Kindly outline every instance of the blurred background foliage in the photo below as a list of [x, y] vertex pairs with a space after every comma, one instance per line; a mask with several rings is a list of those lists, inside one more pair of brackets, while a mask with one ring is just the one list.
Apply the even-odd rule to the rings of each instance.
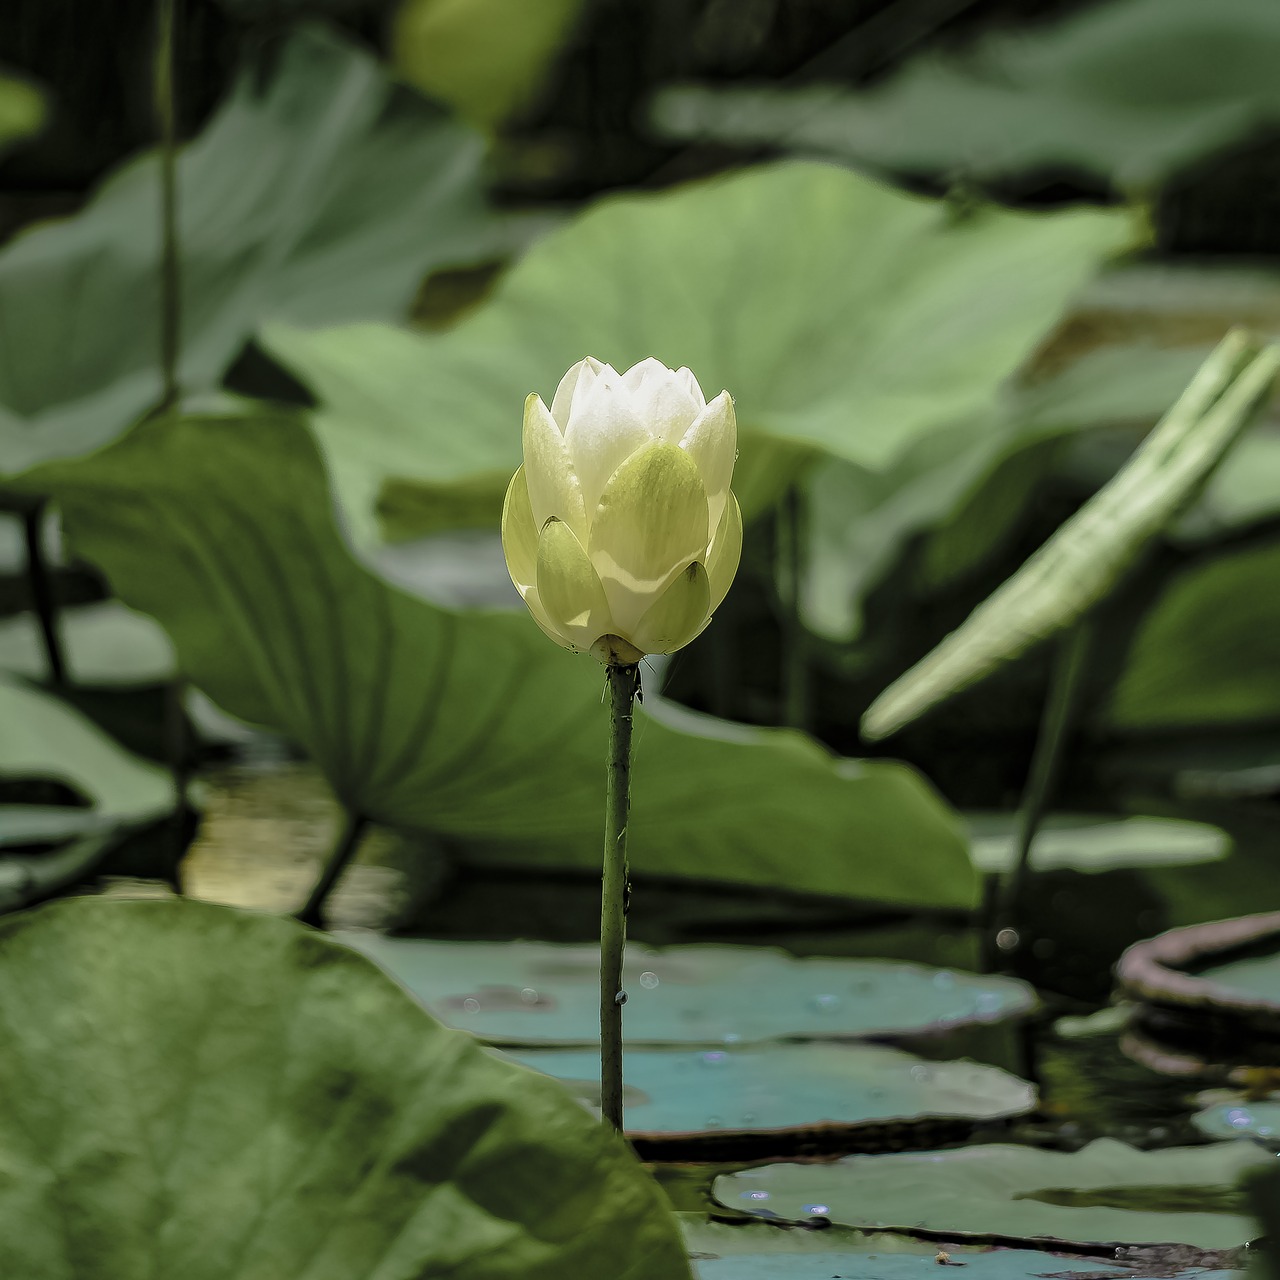
[[[1015, 806], [1044, 706], [1052, 655], [1042, 644], [879, 744], [861, 740], [858, 721], [876, 695], [930, 650], [1113, 476], [1232, 324], [1278, 328], [1276, 9], [1266, 1], [664, 0], [640, 7], [617, 0], [188, 0], [176, 33], [181, 387], [187, 421], [138, 424], [161, 399], [158, 168], [151, 97], [154, 13], [142, 0], [65, 12], [14, 0], [0, 16], [0, 463], [6, 506], [0, 661], [29, 702], [24, 720], [85, 743], [102, 730], [134, 756], [177, 769], [298, 752], [315, 762], [351, 817], [410, 833], [434, 883], [471, 865], [585, 874], [598, 804], [589, 738], [596, 674], [541, 645], [512, 606], [494, 535], [502, 486], [518, 458], [517, 406], [588, 350], [621, 366], [652, 354], [736, 395], [742, 439], [737, 485], [750, 520], [743, 570], [713, 629], [648, 679], [653, 758], [635, 859], [640, 874], [788, 888], [856, 900], [867, 910], [971, 910], [980, 890], [956, 810]], [[1098, 608], [1057, 804], [1067, 809], [1194, 813], [1280, 791], [1280, 594], [1280, 426], [1265, 412]], [[70, 746], [59, 769], [22, 765], [18, 747], [4, 756], [14, 848], [33, 851], [31, 807], [129, 813], [130, 779], [105, 780]], [[1195, 898], [1171, 870], [1154, 921], [1174, 922]], [[157, 851], [127, 842], [116, 866], [150, 867]], [[190, 812], [153, 845], [180, 849], [196, 822]], [[103, 833], [62, 819], [58, 847]]]

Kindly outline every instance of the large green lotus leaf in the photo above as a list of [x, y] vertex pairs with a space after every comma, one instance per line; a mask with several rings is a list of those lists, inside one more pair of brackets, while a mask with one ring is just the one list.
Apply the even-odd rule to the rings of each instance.
[[847, 1157], [830, 1165], [775, 1164], [718, 1177], [712, 1193], [721, 1204], [745, 1212], [800, 1222], [813, 1215], [813, 1204], [827, 1205], [826, 1216], [846, 1225], [926, 1229], [957, 1237], [990, 1235], [1040, 1239], [1052, 1243], [1176, 1243], [1204, 1249], [1224, 1249], [1242, 1245], [1257, 1233], [1236, 1186], [1242, 1175], [1275, 1159], [1249, 1143], [1142, 1151], [1110, 1139], [1100, 1139], [1072, 1153], [1003, 1144], [979, 1145], [951, 1151]]
[[893, 170], [982, 178], [1068, 169], [1095, 174], [1125, 189], [1148, 186], [1280, 119], [1280, 90], [1273, 72], [1280, 55], [1280, 12], [1267, 0], [1111, 0], [1030, 32], [992, 35], [962, 56], [922, 57], [877, 89], [857, 94], [831, 87], [725, 91], [685, 89], [668, 93], [655, 105], [655, 122], [668, 135], [823, 153]]
[[1125, 668], [1102, 715], [1113, 728], [1142, 732], [1208, 725], [1266, 723], [1280, 719], [1280, 665], [1276, 661], [1276, 636], [1280, 627], [1280, 594], [1274, 589], [1280, 574], [1280, 545], [1268, 542], [1193, 562], [1173, 579], [1143, 621], [1129, 651]]
[[88, 802], [88, 807], [25, 805], [0, 805], [0, 843], [29, 843], [148, 822], [173, 809], [173, 783], [166, 770], [132, 756], [72, 707], [52, 695], [14, 680], [0, 678], [0, 778], [30, 780], [48, 779], [63, 783]]
[[[910, 1054], [881, 1045], [811, 1045], [705, 1050], [640, 1049], [628, 1051], [624, 1065], [626, 1130], [653, 1138], [701, 1136], [716, 1142], [733, 1135], [776, 1134], [785, 1130], [844, 1131], [845, 1150], [859, 1149], [859, 1129], [883, 1142], [887, 1124], [900, 1144], [913, 1129], [943, 1121], [982, 1123], [1024, 1115], [1035, 1107], [1036, 1088], [997, 1068], [965, 1061], [928, 1063]], [[531, 1050], [505, 1055], [565, 1083], [580, 1101], [600, 1114], [600, 1053], [596, 1050]]]
[[291, 921], [183, 900], [134, 901], [85, 897], [0, 921], [0, 1066], [7, 1084], [0, 1106], [0, 1271], [16, 1277], [92, 1276], [129, 1280], [145, 1275], [242, 1280], [355, 1280], [434, 1275], [483, 1280], [613, 1274], [647, 1280], [687, 1275], [677, 1231], [651, 1182], [624, 1146], [550, 1082], [486, 1053], [467, 1038], [439, 1026], [361, 956]]
[[[628, 998], [623, 1033], [634, 1044], [733, 1044], [774, 1039], [820, 1039], [923, 1034], [1022, 1015], [1035, 1008], [1035, 993], [1019, 980], [881, 960], [796, 958], [769, 948], [697, 946], [647, 950], [632, 942], [623, 969]], [[599, 947], [526, 942], [500, 943], [445, 942], [353, 932], [343, 939], [380, 964], [441, 1019], [493, 1043], [533, 1045], [598, 1043]]]
[[[862, 1280], [936, 1280], [938, 1273], [938, 1243], [885, 1234], [867, 1235], [834, 1227], [818, 1231], [798, 1229], [781, 1230], [775, 1225], [684, 1221], [685, 1240], [698, 1280], [834, 1280], [846, 1277]], [[1132, 1266], [1091, 1257], [1071, 1257], [1037, 1250], [965, 1247], [948, 1244], [946, 1250], [953, 1264], [967, 1267], [966, 1280], [1043, 1280], [1044, 1276], [1067, 1277], [1077, 1274], [1084, 1280], [1107, 1280], [1133, 1274]], [[1161, 1277], [1187, 1276], [1189, 1280], [1243, 1280], [1244, 1271], [1212, 1271], [1171, 1259], [1160, 1267]], [[819, 1217], [824, 1206], [816, 1202], [812, 1207]]]
[[[481, 862], [597, 867], [602, 824], [605, 721], [599, 667], [552, 646], [524, 613], [468, 613], [439, 608], [392, 588], [358, 564], [337, 532], [323, 465], [306, 427], [291, 418], [264, 416], [155, 421], [94, 458], [48, 466], [30, 478], [31, 487], [56, 495], [73, 549], [103, 568], [124, 603], [158, 618], [173, 638], [182, 672], [227, 712], [290, 736], [315, 758], [344, 804], [376, 820], [426, 830], [454, 841], [458, 855]], [[658, 706], [638, 718], [632, 858], [638, 871], [736, 881], [903, 903], [969, 906], [977, 880], [953, 817], [914, 772], [895, 764], [837, 760], [800, 733], [746, 728]]]
[[[285, 44], [264, 88], [262, 68], [249, 68], [205, 131], [180, 154], [178, 166], [182, 293], [180, 381], [188, 392], [214, 387], [257, 325], [270, 320], [308, 325], [400, 317], [406, 311], [424, 273], [432, 266], [470, 260], [494, 251], [494, 223], [482, 207], [479, 171], [483, 147], [480, 137], [388, 79], [372, 57], [317, 30], [303, 30]], [[14, 474], [45, 458], [79, 454], [109, 440], [160, 399], [158, 257], [160, 243], [157, 158], [153, 152], [131, 163], [109, 180], [81, 214], [22, 234], [0, 253], [0, 324], [7, 336], [0, 353], [0, 469]]]
[[[1031, 867], [1041, 871], [1068, 869], [1093, 873], [1124, 868], [1197, 864], [1224, 859], [1232, 844], [1223, 830], [1205, 823], [1145, 816], [1054, 814], [1045, 818], [1038, 826], [1031, 858]], [[965, 814], [975, 866], [987, 874], [1005, 874], [1015, 865], [1018, 817], [1015, 813], [972, 812]]]
[[785, 484], [806, 456], [822, 450], [875, 469], [891, 462], [913, 439], [982, 407], [1057, 322], [1068, 299], [1102, 262], [1133, 241], [1128, 215], [1093, 210], [1029, 216], [985, 207], [962, 217], [946, 204], [910, 197], [841, 169], [820, 164], [780, 163], [693, 184], [670, 192], [609, 198], [536, 244], [499, 285], [491, 301], [447, 334], [417, 335], [376, 325], [307, 333], [274, 324], [263, 334], [269, 347], [323, 402], [317, 423], [351, 519], [368, 522], [372, 503], [389, 476], [437, 485], [491, 477], [496, 493], [519, 461], [519, 407], [530, 390], [549, 401], [563, 372], [589, 352], [621, 369], [648, 356], [692, 368], [709, 395], [727, 387], [734, 394], [742, 444], [736, 486], [745, 509], [757, 509]]

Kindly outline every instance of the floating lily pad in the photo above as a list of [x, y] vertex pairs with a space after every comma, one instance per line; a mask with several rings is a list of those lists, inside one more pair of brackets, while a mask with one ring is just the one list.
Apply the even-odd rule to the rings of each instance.
[[[1042, 871], [1069, 869], [1091, 873], [1122, 868], [1195, 864], [1222, 859], [1230, 850], [1230, 840], [1224, 831], [1208, 824], [1163, 818], [1070, 814], [1057, 814], [1046, 817], [1037, 832], [1031, 858], [1032, 868]], [[971, 856], [979, 869], [992, 875], [1009, 871], [1015, 861], [1017, 814], [972, 812], [964, 816], [971, 835]]]
[[[870, 1038], [933, 1032], [1025, 1014], [1035, 1006], [1034, 992], [1021, 981], [885, 961], [793, 958], [771, 948], [694, 946], [648, 951], [633, 943], [628, 949], [624, 978], [628, 995], [623, 1032], [633, 1044], [732, 1044], [773, 1039]], [[376, 961], [442, 1020], [496, 1044], [597, 1044], [599, 1038], [598, 947], [548, 944], [439, 942], [351, 932], [341, 937]]]
[[1058, 1243], [1119, 1244], [1178, 1243], [1206, 1250], [1240, 1246], [1258, 1233], [1236, 1184], [1248, 1170], [1270, 1164], [1273, 1157], [1249, 1143], [1142, 1151], [1110, 1139], [1099, 1139], [1072, 1153], [1003, 1144], [973, 1146], [949, 1151], [848, 1157], [831, 1164], [773, 1164], [718, 1177], [712, 1193], [723, 1206], [765, 1217], [802, 1221], [819, 1215], [852, 1226], [923, 1230], [962, 1237], [1036, 1238]]
[[1245, 1137], [1253, 1138], [1274, 1149], [1280, 1146], [1280, 1098], [1270, 1097], [1255, 1101], [1236, 1095], [1225, 1101], [1215, 1101], [1201, 1109], [1192, 1118], [1196, 1128], [1208, 1137], [1222, 1139]]
[[435, 1022], [358, 955], [295, 922], [188, 900], [70, 899], [0, 922], [0, 1152], [0, 1274], [15, 1277], [73, 1276], [341, 1280], [447, 1275], [462, 1280], [608, 1275], [647, 1280], [688, 1277], [676, 1228], [634, 1156], [545, 1079], [493, 1056]]
[[[1027, 1113], [1036, 1105], [1035, 1087], [998, 1068], [965, 1061], [932, 1063], [885, 1045], [838, 1045], [806, 1044], [706, 1050], [638, 1049], [628, 1052], [624, 1065], [626, 1129], [634, 1137], [724, 1140], [730, 1137], [802, 1130], [807, 1141], [826, 1136], [835, 1149], [863, 1150], [912, 1144], [939, 1122], [952, 1124], [958, 1135], [971, 1123], [1007, 1119]], [[565, 1082], [586, 1106], [599, 1110], [600, 1052], [594, 1050], [528, 1050], [507, 1056]]]
[[1160, 1019], [1203, 1030], [1211, 1025], [1217, 1036], [1234, 1035], [1247, 1043], [1254, 1040], [1274, 1041], [1280, 1037], [1280, 912], [1268, 912], [1174, 929], [1132, 945], [1124, 952], [1115, 970], [1122, 990], [1148, 1009], [1158, 1010]]
[[[760, 1225], [706, 1222], [698, 1221], [684, 1224], [685, 1241], [698, 1280], [939, 1280], [938, 1243], [884, 1234], [869, 1235], [833, 1227], [819, 1232]], [[965, 1280], [1060, 1280], [1077, 1274], [1084, 1280], [1102, 1280], [1135, 1274], [1131, 1263], [1113, 1263], [1093, 1257], [1075, 1257], [1035, 1250], [947, 1245], [945, 1256], [952, 1265], [968, 1267]], [[1243, 1277], [1245, 1272], [1209, 1269], [1201, 1258], [1188, 1262], [1169, 1261], [1158, 1271], [1161, 1277], [1193, 1276], [1197, 1280], [1225, 1280]]]

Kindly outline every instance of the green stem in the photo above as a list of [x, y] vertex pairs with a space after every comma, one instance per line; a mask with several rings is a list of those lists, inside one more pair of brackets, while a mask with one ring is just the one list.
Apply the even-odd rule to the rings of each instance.
[[305, 905], [295, 915], [299, 921], [317, 928], [322, 927], [322, 908], [330, 892], [357, 851], [368, 824], [368, 819], [360, 814], [346, 810], [344, 822], [329, 858]]
[[802, 621], [801, 600], [805, 528], [803, 499], [798, 485], [787, 489], [776, 509], [776, 555], [775, 574], [780, 610], [782, 721], [788, 727], [805, 728], [808, 722], [808, 678], [806, 645], [807, 635]]
[[43, 552], [42, 525], [46, 503], [42, 499], [23, 512], [28, 582], [31, 590], [32, 604], [41, 632], [52, 685], [61, 689], [66, 683], [66, 668], [58, 626], [57, 609], [51, 577]]
[[1030, 876], [1030, 856], [1036, 835], [1053, 794], [1070, 731], [1092, 633], [1092, 623], [1082, 619], [1060, 639], [1018, 817], [1014, 865], [1006, 875], [996, 912], [995, 924], [997, 948], [1004, 953], [1016, 952], [1022, 942], [1018, 931]]
[[635, 664], [610, 664], [607, 668], [610, 714], [601, 915], [600, 1023], [601, 1027], [601, 1102], [603, 1119], [618, 1131], [623, 1132], [622, 1017], [626, 997], [623, 988], [623, 962], [630, 888], [628, 879], [627, 836], [630, 795], [631, 747], [634, 701], [639, 685], [639, 667]]
[[153, 81], [154, 105], [160, 141], [160, 206], [161, 228], [160, 285], [160, 357], [162, 377], [162, 398], [156, 412], [162, 412], [176, 405], [179, 396], [178, 371], [181, 333], [179, 240], [177, 222], [176, 125], [174, 55], [176, 15], [176, 0], [158, 0], [157, 35]]

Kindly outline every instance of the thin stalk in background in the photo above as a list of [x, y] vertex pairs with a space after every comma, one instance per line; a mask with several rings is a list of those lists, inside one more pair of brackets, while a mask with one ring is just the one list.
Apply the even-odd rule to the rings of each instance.
[[627, 855], [633, 715], [635, 698], [639, 687], [639, 667], [635, 664], [609, 664], [606, 669], [610, 715], [601, 911], [600, 1018], [601, 1033], [601, 1103], [603, 1119], [619, 1132], [623, 1132], [623, 1065], [622, 1020], [626, 996], [623, 986], [623, 964], [630, 889]]
[[46, 656], [51, 684], [58, 689], [66, 685], [66, 667], [59, 630], [57, 609], [52, 580], [44, 554], [42, 532], [46, 502], [41, 500], [28, 507], [23, 514], [28, 584], [30, 588], [32, 607], [37, 617]]
[[317, 928], [322, 927], [322, 908], [332, 889], [357, 852], [369, 824], [366, 816], [344, 809], [344, 819], [331, 853], [306, 903], [295, 915], [299, 921]]
[[776, 543], [775, 581], [778, 600], [781, 650], [780, 682], [783, 725], [794, 728], [806, 728], [808, 724], [808, 701], [807, 634], [802, 620], [801, 601], [805, 536], [805, 516], [803, 496], [798, 486], [791, 485], [780, 500], [775, 513]]
[[1065, 747], [1074, 724], [1074, 715], [1093, 629], [1093, 623], [1087, 618], [1080, 620], [1060, 638], [1019, 812], [1013, 865], [1002, 879], [993, 926], [997, 952], [1008, 955], [1017, 951], [1022, 943], [1021, 929], [1026, 890], [1030, 876], [1030, 857], [1036, 834], [1051, 801], [1061, 769]]
[[153, 100], [160, 145], [160, 226], [161, 230], [160, 263], [160, 358], [162, 377], [162, 397], [156, 412], [162, 412], [176, 405], [179, 395], [178, 373], [181, 337], [181, 288], [177, 207], [176, 154], [175, 57], [176, 0], [158, 0], [156, 47], [153, 72]]

